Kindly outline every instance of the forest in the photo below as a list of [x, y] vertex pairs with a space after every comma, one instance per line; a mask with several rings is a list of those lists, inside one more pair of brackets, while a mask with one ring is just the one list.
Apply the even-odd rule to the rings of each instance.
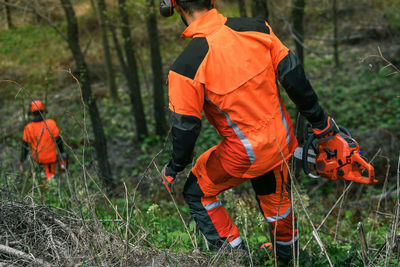
[[[214, 249], [199, 229], [182, 194], [185, 184], [198, 157], [221, 141], [221, 137], [203, 114], [201, 130], [195, 146], [191, 163], [177, 175], [173, 194], [167, 191], [161, 178], [163, 168], [171, 159], [172, 142], [167, 78], [174, 62], [190, 42], [190, 38], [180, 38], [186, 27], [178, 13], [166, 18], [159, 14], [159, 0], [0, 0], [0, 266], [400, 266], [400, 1], [394, 0], [216, 0], [216, 10], [227, 17], [256, 17], [266, 20], [279, 40], [299, 59], [324, 111], [334, 118], [337, 124], [346, 127], [359, 145], [360, 153], [374, 168], [377, 183], [365, 184], [348, 180], [312, 179], [304, 173], [301, 161], [292, 157], [288, 161], [291, 210], [297, 220], [299, 242], [293, 249], [295, 256], [287, 265], [277, 260], [276, 251], [260, 248], [259, 243], [270, 242], [269, 226], [259, 207], [250, 182], [243, 183], [218, 195], [240, 232], [245, 247], [242, 251]], [[34, 154], [29, 146], [27, 156], [22, 159], [25, 138], [24, 129], [32, 120], [32, 104], [33, 100], [41, 100], [44, 106], [39, 116], [54, 120], [58, 126], [57, 153], [69, 156], [67, 169], [56, 167], [56, 176], [47, 181], [42, 165], [36, 162]], [[280, 95], [294, 124], [294, 130], [300, 146], [306, 142], [307, 122], [281, 85]]]

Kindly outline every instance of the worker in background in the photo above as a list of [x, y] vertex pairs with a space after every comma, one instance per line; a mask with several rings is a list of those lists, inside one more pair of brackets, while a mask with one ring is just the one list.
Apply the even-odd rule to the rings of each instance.
[[281, 98], [278, 83], [278, 79], [298, 109], [312, 125], [315, 133], [321, 138], [339, 130], [333, 120], [327, 116], [318, 103], [317, 95], [306, 78], [302, 67], [294, 55], [281, 42], [275, 35], [267, 22], [258, 18], [227, 18], [215, 10], [215, 0], [161, 0], [160, 12], [165, 16], [172, 15], [174, 8], [187, 26], [181, 37], [193, 38], [173, 64], [168, 75], [170, 120], [172, 139], [172, 158], [162, 171], [162, 179], [170, 193], [176, 177], [192, 159], [193, 150], [201, 128], [202, 112], [222, 137], [222, 141], [202, 154], [197, 160], [185, 184], [183, 194], [197, 225], [209, 242], [216, 248], [243, 249], [244, 245], [238, 229], [224, 207], [217, 195], [246, 181], [251, 182], [261, 211], [269, 225], [271, 240], [270, 246], [276, 246], [277, 258], [287, 264], [292, 258], [293, 245], [298, 243], [298, 235], [288, 191], [288, 169], [286, 163], [293, 153], [298, 144], [294, 134], [292, 122]]
[[[59, 158], [59, 167], [60, 171], [66, 171], [68, 156], [64, 151], [63, 144], [59, 134], [59, 129], [57, 126], [55, 121], [51, 119], [44, 119], [44, 114], [46, 111], [41, 100], [36, 100], [31, 102], [29, 110], [29, 113], [32, 117], [32, 121], [25, 126], [23, 134], [23, 143], [19, 167], [22, 172], [22, 163], [25, 159], [28, 153], [28, 144], [31, 147], [33, 160], [43, 165], [47, 182], [55, 177], [56, 169], [56, 164]], [[57, 146], [60, 157], [57, 157], [57, 151], [56, 144]]]

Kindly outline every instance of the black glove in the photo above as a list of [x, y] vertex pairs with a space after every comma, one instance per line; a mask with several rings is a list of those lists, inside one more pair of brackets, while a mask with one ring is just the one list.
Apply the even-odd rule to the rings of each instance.
[[166, 164], [162, 170], [161, 173], [161, 177], [164, 184], [167, 189], [170, 193], [173, 193], [173, 184], [177, 174], [170, 166], [170, 164]]
[[62, 154], [61, 152], [59, 163], [59, 167], [61, 171], [66, 171], [68, 167], [69, 159], [69, 155], [67, 153], [63, 152]]
[[334, 120], [334, 119], [329, 116], [328, 116], [327, 120], [326, 127], [321, 130], [322, 129], [317, 128], [313, 128], [313, 131], [317, 138], [320, 139], [325, 138], [329, 136], [332, 136], [339, 132], [339, 129]]

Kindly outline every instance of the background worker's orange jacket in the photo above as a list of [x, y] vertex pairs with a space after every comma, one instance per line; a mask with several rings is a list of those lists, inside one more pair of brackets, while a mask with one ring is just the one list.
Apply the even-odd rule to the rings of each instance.
[[47, 119], [44, 121], [31, 122], [25, 126], [23, 136], [24, 141], [30, 144], [32, 150], [32, 154], [33, 158], [36, 162], [44, 164], [47, 163], [52, 163], [57, 161], [57, 156], [56, 143], [55, 141], [59, 134], [59, 129], [53, 119]]
[[209, 121], [223, 138], [217, 148], [222, 166], [231, 176], [250, 178], [266, 173], [281, 163], [284, 158], [289, 158], [298, 144], [294, 135], [292, 122], [281, 99], [277, 82], [278, 78], [302, 114], [315, 126], [319, 126], [326, 121], [326, 115], [318, 103], [316, 94], [305, 77], [303, 69], [296, 59], [274, 34], [268, 24], [261, 19], [226, 18], [213, 9], [189, 25], [181, 36], [194, 38], [173, 65], [168, 77], [169, 85], [169, 96], [170, 120], [173, 138], [173, 147], [171, 167], [180, 172], [188, 162], [201, 127], [202, 110]]

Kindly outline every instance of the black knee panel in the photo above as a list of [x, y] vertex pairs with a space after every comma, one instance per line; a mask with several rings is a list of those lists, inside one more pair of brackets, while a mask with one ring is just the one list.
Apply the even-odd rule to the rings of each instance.
[[255, 191], [256, 195], [267, 195], [272, 194], [276, 192], [276, 178], [273, 171], [270, 171], [256, 178], [251, 179], [252, 186]]
[[205, 195], [204, 194], [199, 187], [197, 178], [191, 171], [190, 174], [184, 186], [183, 193], [184, 198], [187, 203], [190, 206], [192, 204], [201, 202], [201, 197]]

